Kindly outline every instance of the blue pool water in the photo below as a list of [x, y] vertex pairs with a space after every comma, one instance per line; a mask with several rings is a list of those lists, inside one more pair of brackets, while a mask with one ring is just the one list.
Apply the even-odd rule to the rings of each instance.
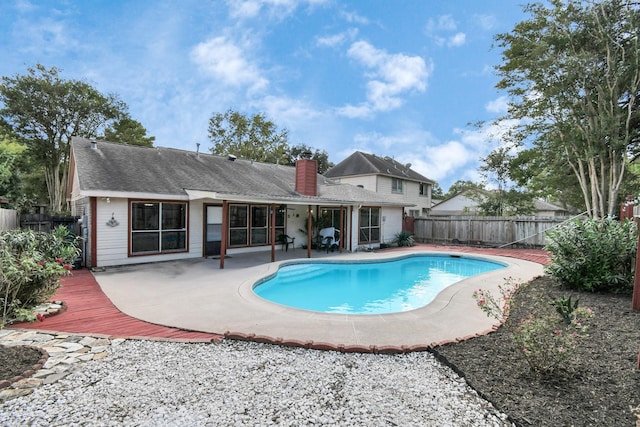
[[398, 259], [373, 262], [310, 262], [291, 264], [281, 267], [275, 275], [254, 287], [254, 292], [259, 296], [270, 301], [295, 308], [326, 313], [368, 314], [381, 314], [408, 311], [425, 306], [435, 298], [437, 294], [450, 285], [472, 276], [505, 267], [505, 265], [481, 259], [443, 255], [414, 255]]

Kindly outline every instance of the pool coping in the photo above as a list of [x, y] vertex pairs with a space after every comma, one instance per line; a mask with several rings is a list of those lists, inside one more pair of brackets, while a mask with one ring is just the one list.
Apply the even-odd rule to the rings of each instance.
[[274, 262], [236, 270], [215, 270], [210, 259], [186, 264], [178, 262], [97, 273], [95, 277], [102, 289], [118, 308], [127, 314], [149, 322], [191, 330], [220, 334], [231, 339], [247, 340], [316, 349], [356, 352], [393, 353], [425, 350], [430, 347], [486, 334], [499, 326], [495, 320], [488, 318], [477, 306], [471, 295], [478, 287], [496, 293], [506, 277], [512, 277], [521, 282], [526, 282], [543, 273], [543, 265], [534, 262], [508, 257], [447, 251], [416, 250], [399, 252], [343, 254], [323, 259], [322, 262], [350, 262], [396, 259], [414, 255], [458, 256], [492, 261], [508, 265], [505, 269], [496, 270], [466, 279], [446, 288], [427, 306], [406, 312], [386, 314], [333, 314], [313, 312], [291, 308], [267, 301], [256, 295], [252, 289], [256, 282], [276, 272], [281, 265], [292, 264], [291, 260]]

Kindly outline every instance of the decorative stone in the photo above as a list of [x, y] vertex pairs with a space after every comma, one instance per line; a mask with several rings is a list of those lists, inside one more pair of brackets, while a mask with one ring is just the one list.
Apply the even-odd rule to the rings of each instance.
[[33, 392], [33, 389], [29, 388], [25, 388], [23, 389], [5, 389], [1, 391], [0, 392], [0, 401], [5, 401], [19, 397], [27, 395]]
[[98, 360], [106, 357], [110, 354], [106, 352], [102, 352], [102, 353], [95, 354], [93, 357], [93, 360]]
[[38, 386], [42, 384], [43, 383], [43, 379], [39, 378], [26, 378], [24, 379], [19, 381], [12, 384], [12, 388], [33, 388]]
[[56, 382], [68, 375], [68, 372], [60, 372], [48, 376], [43, 380], [43, 384], [51, 384]]
[[63, 343], [58, 344], [59, 347], [63, 347], [68, 352], [75, 352], [85, 347], [82, 344], [70, 342], [65, 342]]

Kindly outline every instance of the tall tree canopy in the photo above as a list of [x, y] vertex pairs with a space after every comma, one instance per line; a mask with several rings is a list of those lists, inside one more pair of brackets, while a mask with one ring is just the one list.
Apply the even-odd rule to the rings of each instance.
[[59, 75], [60, 69], [53, 67], [48, 69], [39, 64], [27, 70], [27, 74], [10, 77], [3, 77], [0, 86], [0, 101], [2, 105], [0, 114], [7, 122], [26, 145], [33, 161], [43, 168], [51, 210], [59, 212], [65, 210], [69, 155], [69, 143], [72, 136], [95, 137], [100, 129], [110, 122], [126, 114], [126, 105], [113, 95], [105, 96], [84, 81], [62, 79]]
[[315, 149], [304, 144], [299, 144], [289, 149], [289, 157], [288, 164], [292, 166], [295, 165], [295, 161], [299, 159], [310, 159], [318, 161], [318, 173], [323, 174], [334, 165], [328, 158], [328, 153], [324, 150]]
[[637, 121], [640, 86], [640, 17], [637, 2], [630, 0], [604, 0], [600, 2], [584, 2], [580, 0], [549, 0], [549, 6], [538, 3], [527, 5], [524, 10], [531, 14], [531, 19], [518, 23], [512, 32], [498, 35], [496, 39], [503, 52], [503, 63], [496, 67], [501, 79], [497, 86], [510, 94], [509, 113], [502, 119], [516, 119], [521, 124], [511, 135], [516, 144], [532, 143], [532, 149], [538, 152], [538, 158], [553, 164], [557, 171], [559, 166], [572, 171], [583, 195], [583, 201], [591, 216], [614, 215], [629, 159], [638, 149], [638, 134]]
[[143, 125], [139, 122], [126, 115], [125, 116], [114, 122], [104, 130], [104, 139], [111, 142], [121, 143], [140, 146], [152, 147], [155, 140], [155, 136], [147, 136], [147, 131]]
[[215, 144], [210, 150], [213, 154], [224, 155], [232, 154], [239, 157], [261, 162], [288, 164], [288, 130], [278, 131], [276, 125], [262, 113], [249, 117], [230, 109], [223, 113], [217, 113], [210, 117], [208, 131], [210, 140]]
[[215, 144], [209, 149], [213, 154], [222, 155], [232, 154], [247, 159], [263, 162], [294, 166], [296, 160], [304, 158], [317, 160], [318, 164], [318, 173], [324, 173], [334, 164], [329, 161], [327, 151], [315, 149], [304, 144], [289, 146], [288, 139], [288, 131], [284, 129], [278, 132], [277, 126], [262, 113], [256, 114], [250, 117], [230, 109], [223, 113], [216, 113], [210, 118], [208, 131], [210, 140]]

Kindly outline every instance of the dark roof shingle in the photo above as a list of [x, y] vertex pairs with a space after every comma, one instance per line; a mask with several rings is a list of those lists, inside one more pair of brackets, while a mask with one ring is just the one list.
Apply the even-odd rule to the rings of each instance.
[[389, 157], [382, 157], [357, 151], [326, 172], [324, 177], [333, 178], [363, 175], [384, 175], [423, 182], [432, 183], [432, 180], [412, 170], [409, 165], [404, 165]]

